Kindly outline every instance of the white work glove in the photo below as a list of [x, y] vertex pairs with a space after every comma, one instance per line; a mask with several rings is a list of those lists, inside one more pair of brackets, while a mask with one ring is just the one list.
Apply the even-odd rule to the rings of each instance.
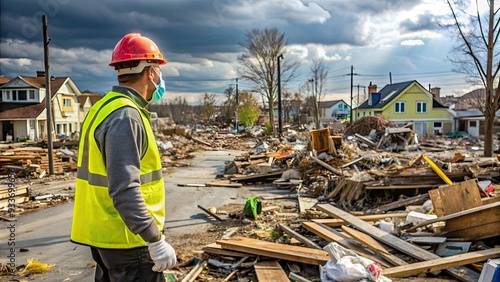
[[167, 269], [172, 268], [176, 263], [176, 256], [175, 251], [172, 246], [165, 241], [165, 237], [163, 234], [160, 241], [155, 242], [151, 243], [147, 243], [149, 252], [152, 259], [155, 264], [152, 269], [153, 271], [158, 272], [162, 272]]

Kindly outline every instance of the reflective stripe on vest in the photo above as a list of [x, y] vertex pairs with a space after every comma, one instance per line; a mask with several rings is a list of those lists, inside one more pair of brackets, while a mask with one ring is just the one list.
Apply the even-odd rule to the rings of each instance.
[[147, 139], [145, 153], [141, 156], [140, 171], [140, 189], [148, 211], [155, 221], [159, 230], [163, 230], [165, 217], [164, 186], [161, 161], [155, 137], [150, 124], [149, 114], [144, 110], [138, 107], [128, 96], [115, 92], [109, 92], [91, 108], [82, 126], [80, 141], [73, 221], [70, 239], [74, 242], [101, 248], [122, 249], [146, 246], [146, 242], [138, 235], [132, 233], [126, 226], [114, 206], [108, 190], [108, 180], [104, 160], [94, 136], [95, 130], [112, 112], [123, 107], [132, 107], [140, 113]]

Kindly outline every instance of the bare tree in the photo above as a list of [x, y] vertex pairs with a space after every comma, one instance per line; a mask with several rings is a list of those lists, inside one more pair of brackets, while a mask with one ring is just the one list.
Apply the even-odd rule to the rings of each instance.
[[325, 86], [328, 73], [328, 68], [325, 66], [323, 58], [318, 60], [314, 60], [310, 68], [312, 75], [312, 80], [311, 78], [312, 86], [313, 107], [314, 117], [317, 129], [321, 128], [320, 127], [320, 117], [319, 104], [324, 96], [325, 95], [323, 91]]
[[234, 116], [235, 118], [236, 100], [235, 89], [231, 84], [224, 92], [226, 99], [223, 103], [222, 106], [223, 106], [223, 110], [224, 122], [227, 124], [231, 124], [233, 121]]
[[[246, 42], [241, 45], [245, 52], [237, 58], [239, 63], [237, 70], [239, 76], [252, 82], [255, 92], [260, 93], [265, 99], [269, 107], [269, 117], [273, 130], [273, 135], [276, 135], [276, 129], [274, 126], [274, 103], [277, 97], [277, 76], [281, 75], [282, 89], [293, 78], [298, 67], [298, 63], [291, 60], [288, 56], [289, 52], [286, 48], [285, 35], [279, 32], [277, 28], [266, 29], [262, 30], [254, 29], [250, 32], [246, 33]], [[283, 59], [280, 63], [280, 68], [281, 74], [277, 73], [277, 68], [278, 56], [283, 54]]]
[[216, 94], [214, 93], [204, 93], [203, 98], [202, 96], [201, 111], [200, 117], [203, 122], [207, 122], [214, 117], [215, 112], [216, 100]]
[[[452, 60], [458, 67], [458, 72], [465, 73], [470, 75], [471, 80], [478, 81], [484, 86], [486, 92], [484, 102], [480, 108], [485, 117], [484, 140], [484, 157], [491, 157], [493, 153], [493, 132], [496, 112], [499, 108], [500, 93], [495, 79], [500, 69], [500, 63], [498, 50], [495, 50], [496, 44], [500, 34], [500, 21], [498, 6], [495, 10], [495, 0], [487, 0], [489, 8], [487, 15], [482, 15], [479, 6], [479, 0], [475, 0], [476, 6], [476, 15], [472, 16], [466, 14], [464, 9], [465, 5], [464, 1], [458, 0], [447, 0], [453, 20], [453, 25], [458, 32], [459, 44], [456, 48], [456, 57]], [[469, 19], [464, 21], [460, 16], [465, 16]]]

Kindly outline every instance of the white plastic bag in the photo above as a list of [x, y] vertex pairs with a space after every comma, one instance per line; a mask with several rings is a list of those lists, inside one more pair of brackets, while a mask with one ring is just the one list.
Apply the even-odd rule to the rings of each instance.
[[380, 264], [360, 256], [352, 251], [342, 247], [336, 243], [331, 243], [324, 247], [324, 250], [328, 252], [330, 259], [325, 266], [320, 268], [321, 272], [321, 282], [328, 282], [334, 281], [345, 282], [357, 281], [366, 279], [369, 281], [392, 281], [381, 275], [382, 270]]

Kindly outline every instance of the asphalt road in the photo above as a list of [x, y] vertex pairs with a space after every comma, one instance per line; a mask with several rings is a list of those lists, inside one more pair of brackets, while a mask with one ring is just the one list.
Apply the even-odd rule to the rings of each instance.
[[[241, 152], [233, 151], [208, 151], [197, 153], [195, 158], [190, 160], [191, 166], [180, 168], [170, 169], [164, 177], [166, 186], [166, 205], [167, 209], [166, 224], [167, 229], [166, 234], [168, 241], [168, 236], [190, 233], [199, 233], [204, 232], [211, 222], [197, 206], [200, 205], [205, 207], [212, 206], [219, 207], [229, 203], [243, 204], [248, 197], [260, 195], [275, 195], [280, 192], [269, 187], [255, 186], [244, 186], [240, 188], [210, 187], [181, 187], [176, 184], [198, 184], [213, 181], [217, 173], [223, 173], [225, 162], [233, 160]], [[15, 238], [16, 246], [15, 259], [17, 265], [25, 264], [28, 258], [36, 258], [43, 262], [57, 265], [48, 273], [35, 276], [33, 281], [93, 281], [94, 270], [90, 267], [93, 262], [88, 247], [77, 245], [70, 242], [69, 238], [72, 216], [73, 202], [26, 214], [20, 216], [15, 224]], [[0, 226], [0, 262], [6, 263], [10, 254], [10, 248], [7, 244], [10, 233], [8, 228], [11, 223], [1, 221]], [[29, 249], [27, 252], [20, 252], [21, 248]], [[4, 277], [0, 277], [0, 281], [8, 281]]]

